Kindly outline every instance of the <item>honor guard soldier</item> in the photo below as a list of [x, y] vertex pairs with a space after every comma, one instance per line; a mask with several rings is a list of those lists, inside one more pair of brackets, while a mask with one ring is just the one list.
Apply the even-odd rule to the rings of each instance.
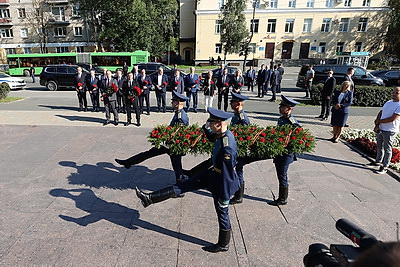
[[[172, 107], [175, 112], [173, 117], [170, 123], [170, 126], [174, 126], [177, 124], [181, 124], [187, 126], [189, 125], [189, 118], [186, 113], [183, 109], [183, 107], [188, 98], [174, 91], [172, 93]], [[140, 163], [150, 158], [164, 154], [169, 154], [169, 148], [162, 146], [159, 148], [154, 147], [147, 151], [140, 153], [129, 158], [125, 160], [115, 159], [116, 162], [121, 165], [128, 169], [133, 165]], [[188, 177], [183, 174], [181, 158], [182, 158], [182, 155], [170, 155], [171, 163], [175, 173], [177, 182], [184, 180]]]
[[234, 137], [232, 133], [228, 128], [228, 119], [234, 115], [211, 107], [207, 109], [210, 116], [203, 128], [208, 138], [214, 141], [214, 146], [212, 152], [212, 157], [213, 167], [202, 172], [198, 175], [179, 183], [151, 193], [145, 193], [137, 187], [135, 188], [137, 197], [140, 199], [144, 207], [175, 197], [186, 192], [193, 191], [200, 189], [208, 189], [212, 194], [215, 209], [217, 214], [219, 226], [219, 232], [218, 243], [202, 248], [209, 252], [222, 252], [228, 250], [231, 236], [231, 225], [229, 217], [229, 198], [239, 189], [239, 183], [235, 168], [237, 161], [238, 148]]
[[[297, 160], [295, 154], [291, 153], [288, 153], [274, 158], [274, 162], [279, 183], [279, 198], [269, 203], [271, 205], [277, 206], [280, 205], [286, 205], [288, 196], [288, 179], [287, 174], [289, 166], [293, 161]], [[279, 109], [281, 116], [278, 120], [278, 126], [282, 126], [287, 124], [292, 125], [297, 127], [301, 127], [295, 118], [291, 114], [294, 107], [299, 103], [283, 95], [281, 95], [282, 101], [280, 104]]]

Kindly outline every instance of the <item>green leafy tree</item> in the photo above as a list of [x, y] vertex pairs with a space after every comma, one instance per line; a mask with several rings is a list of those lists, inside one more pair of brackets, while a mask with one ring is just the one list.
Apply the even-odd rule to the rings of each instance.
[[227, 0], [225, 5], [221, 9], [220, 20], [222, 21], [221, 26], [220, 41], [222, 45], [224, 54], [224, 63], [226, 60], [226, 55], [229, 53], [239, 53], [242, 49], [246, 39], [250, 35], [246, 26], [246, 22], [245, 17], [243, 13], [246, 7], [246, 0]]
[[400, 43], [397, 41], [393, 41], [395, 40], [399, 40], [400, 38], [400, 1], [398, 0], [389, 0], [387, 5], [391, 8], [390, 15], [390, 20], [387, 20], [387, 21], [389, 25], [388, 30], [385, 37], [386, 45], [387, 50], [386, 51], [389, 55], [394, 56], [399, 59], [400, 59]]

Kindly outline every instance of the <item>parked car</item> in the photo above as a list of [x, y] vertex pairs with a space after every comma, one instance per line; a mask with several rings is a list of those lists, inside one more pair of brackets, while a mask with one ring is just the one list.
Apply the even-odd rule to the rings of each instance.
[[7, 74], [0, 72], [0, 84], [6, 83], [7, 84], [8, 84], [11, 90], [18, 89], [22, 89], [26, 86], [26, 82], [21, 78], [13, 77]]
[[[77, 68], [80, 66], [74, 65], [46, 65], [43, 69], [40, 75], [40, 85], [45, 86], [48, 90], [52, 91], [56, 91], [60, 88], [74, 88], [74, 78], [77, 72]], [[83, 68], [83, 72], [87, 75], [90, 75], [88, 71]]]
[[371, 74], [382, 79], [384, 82], [386, 86], [396, 86], [400, 85], [400, 70], [382, 70], [378, 71], [375, 71], [371, 72]]
[[[315, 76], [313, 80], [313, 84], [324, 83], [326, 79], [328, 70], [332, 69], [334, 73], [333, 76], [336, 78], [337, 84], [341, 84], [345, 80], [345, 76], [349, 67], [353, 67], [355, 71], [352, 77], [355, 85], [368, 85], [385, 86], [385, 84], [381, 78], [376, 77], [370, 73], [364, 68], [359, 66], [339, 65], [331, 65], [325, 64], [327, 65], [316, 65], [312, 68], [315, 72]], [[298, 75], [296, 86], [301, 88], [305, 88], [305, 79], [306, 73], [308, 69], [308, 66], [302, 66]]]

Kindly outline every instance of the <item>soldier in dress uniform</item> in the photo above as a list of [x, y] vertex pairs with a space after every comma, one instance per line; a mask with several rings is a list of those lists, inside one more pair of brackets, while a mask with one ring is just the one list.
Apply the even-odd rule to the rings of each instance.
[[111, 115], [110, 114], [110, 110], [113, 112], [114, 116], [114, 123], [117, 127], [119, 121], [117, 108], [116, 107], [116, 103], [117, 99], [116, 92], [114, 92], [110, 95], [109, 96], [106, 94], [107, 88], [113, 87], [113, 85], [118, 88], [117, 81], [113, 78], [110, 70], [107, 70], [105, 79], [102, 80], [101, 92], [103, 95], [106, 117], [106, 122], [103, 123], [104, 126], [108, 124], [110, 124]]
[[229, 217], [229, 202], [230, 198], [239, 187], [239, 183], [235, 168], [237, 161], [238, 148], [234, 137], [232, 133], [228, 128], [228, 119], [234, 115], [211, 107], [207, 109], [210, 116], [203, 128], [205, 133], [209, 139], [214, 141], [212, 156], [213, 167], [204, 171], [198, 175], [179, 183], [151, 193], [145, 193], [137, 187], [135, 188], [137, 197], [140, 199], [144, 207], [175, 197], [186, 192], [193, 191], [200, 189], [208, 189], [212, 194], [214, 205], [218, 218], [219, 230], [218, 243], [202, 248], [209, 252], [222, 252], [228, 250], [231, 236], [231, 225]]
[[[187, 126], [189, 125], [189, 118], [183, 108], [188, 98], [174, 91], [172, 93], [172, 107], [174, 111], [174, 115], [169, 125], [174, 126], [177, 124], [181, 124]], [[167, 147], [161, 146], [163, 147], [157, 148], [154, 147], [147, 151], [140, 153], [129, 158], [125, 160], [115, 159], [116, 162], [121, 165], [128, 169], [132, 166], [136, 164], [140, 163], [150, 158], [164, 154], [169, 154], [170, 152]], [[182, 155], [170, 155], [171, 162], [175, 173], [177, 182], [184, 180], [188, 177], [183, 174], [182, 165], [181, 161]]]
[[74, 83], [77, 93], [79, 104], [79, 111], [80, 111], [84, 110], [86, 113], [87, 109], [87, 105], [86, 90], [87, 90], [86, 85], [86, 74], [82, 72], [82, 68], [78, 66], [77, 70], [77, 74], [76, 74]]
[[125, 102], [126, 102], [123, 90], [123, 85], [127, 77], [123, 76], [123, 73], [121, 69], [118, 69], [117, 72], [116, 78], [115, 78], [117, 81], [118, 89], [119, 89], [117, 93], [117, 111], [120, 113], [124, 113], [125, 115], [126, 111]]
[[[286, 205], [288, 196], [288, 179], [287, 174], [289, 166], [293, 161], [297, 160], [296, 155], [292, 153], [288, 153], [274, 158], [274, 162], [279, 183], [279, 198], [267, 204], [276, 206], [281, 205]], [[282, 126], [288, 124], [298, 127], [301, 127], [295, 118], [291, 114], [294, 107], [299, 103], [283, 95], [281, 95], [282, 101], [280, 104], [279, 109], [281, 116], [278, 120], [278, 126]]]
[[123, 88], [123, 92], [125, 96], [126, 101], [127, 121], [125, 125], [126, 126], [130, 125], [131, 123], [131, 118], [132, 104], [136, 115], [137, 126], [141, 126], [140, 119], [140, 115], [139, 100], [139, 96], [141, 93], [140, 89], [139, 84], [133, 77], [133, 73], [129, 72], [127, 80], [124, 81]]

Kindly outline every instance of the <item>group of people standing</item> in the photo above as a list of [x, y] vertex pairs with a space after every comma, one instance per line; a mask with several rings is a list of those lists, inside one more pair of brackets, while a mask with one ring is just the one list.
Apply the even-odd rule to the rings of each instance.
[[258, 97], [263, 98], [267, 94], [269, 87], [273, 96], [268, 101], [274, 102], [276, 99], [276, 94], [281, 92], [281, 84], [284, 72], [284, 67], [280, 64], [274, 65], [272, 61], [270, 67], [266, 65], [262, 64], [258, 71], [257, 75], [252, 65], [247, 72], [246, 76], [248, 83], [248, 91], [253, 91], [255, 80], [257, 80], [258, 90]]

